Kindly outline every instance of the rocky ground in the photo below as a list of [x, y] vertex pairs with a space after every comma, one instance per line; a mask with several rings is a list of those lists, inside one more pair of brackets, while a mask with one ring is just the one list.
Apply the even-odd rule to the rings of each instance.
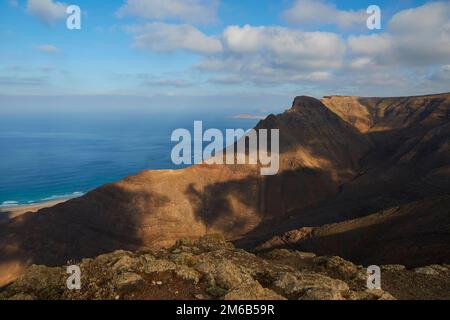
[[135, 253], [121, 250], [99, 256], [94, 259], [84, 259], [80, 262], [68, 262], [81, 266], [81, 290], [68, 290], [66, 286], [66, 267], [51, 267], [32, 265], [19, 279], [0, 290], [0, 299], [156, 299], [224, 299], [228, 300], [251, 299], [259, 300], [268, 299], [334, 299], [338, 300], [359, 299], [450, 299], [450, 265], [437, 265], [407, 270], [401, 265], [381, 266], [382, 290], [367, 290], [366, 285], [366, 269], [338, 257], [320, 257], [310, 253], [280, 249], [256, 255], [236, 248], [218, 236], [207, 236], [196, 240], [182, 240], [169, 249], [143, 250]]

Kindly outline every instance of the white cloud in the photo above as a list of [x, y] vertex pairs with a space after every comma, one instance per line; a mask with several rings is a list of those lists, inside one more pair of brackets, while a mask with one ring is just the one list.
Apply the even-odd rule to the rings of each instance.
[[192, 23], [209, 23], [214, 22], [217, 18], [218, 0], [128, 0], [117, 12], [118, 17], [133, 16], [153, 20], [160, 20], [158, 21], [173, 19], [180, 21]]
[[414, 64], [441, 63], [450, 63], [450, 2], [436, 2], [426, 4], [418, 8], [406, 10], [399, 13], [393, 17], [389, 24], [390, 31], [395, 38], [395, 44], [398, 58]]
[[222, 40], [224, 49], [221, 54], [206, 57], [198, 66], [199, 70], [220, 74], [210, 78], [210, 82], [234, 84], [240, 81], [262, 84], [283, 84], [292, 82], [311, 81], [327, 81], [333, 78], [332, 69], [341, 67], [345, 51], [345, 45], [342, 39], [335, 34], [322, 32], [304, 32], [282, 27], [246, 26], [228, 26], [223, 33]]
[[325, 32], [305, 32], [282, 27], [228, 26], [221, 35], [215, 36], [206, 35], [191, 25], [183, 24], [179, 25], [162, 23], [149, 23], [144, 25], [131, 26], [126, 29], [133, 35], [133, 44], [135, 48], [145, 49], [157, 52], [171, 52], [179, 50], [183, 50], [203, 55], [203, 59], [196, 68], [210, 74], [210, 81], [216, 83], [234, 83], [248, 81], [258, 83], [270, 83], [296, 81], [327, 81], [333, 78], [332, 72], [334, 68], [341, 68], [345, 52], [345, 43], [337, 34]]
[[450, 2], [431, 2], [420, 7], [402, 11], [393, 16], [388, 26], [388, 31], [382, 34], [373, 35], [353, 36], [348, 39], [348, 44], [351, 50], [361, 58], [369, 59], [374, 63], [380, 65], [386, 65], [423, 66], [435, 64], [446, 64], [450, 63]]
[[282, 67], [296, 67], [304, 69], [317, 68], [332, 68], [340, 66], [345, 49], [345, 45], [340, 37], [334, 33], [318, 32], [306, 32], [280, 27], [254, 27], [246, 24], [244, 27], [234, 26], [227, 27], [223, 34], [224, 45], [230, 53], [243, 54], [254, 54], [258, 55], [272, 65]]
[[35, 49], [41, 52], [47, 53], [50, 54], [56, 54], [61, 52], [60, 49], [53, 45], [49, 44], [44, 44], [42, 45], [36, 46]]
[[292, 7], [285, 11], [283, 15], [288, 22], [292, 24], [315, 26], [331, 25], [335, 25], [341, 28], [350, 28], [355, 26], [361, 28], [365, 28], [366, 26], [367, 14], [365, 10], [351, 11], [338, 10], [333, 4], [329, 4], [318, 0], [297, 0]]
[[[211, 84], [240, 86], [244, 84], [247, 89], [252, 85], [256, 88], [267, 85], [281, 89], [305, 88], [321, 92], [360, 95], [401, 95], [448, 91], [450, 56], [450, 2], [432, 2], [417, 8], [401, 11], [392, 17], [387, 26], [386, 31], [365, 35], [353, 35], [345, 38], [337, 33], [329, 32], [309, 32], [287, 27], [271, 26], [227, 26], [220, 35], [207, 35], [191, 25], [183, 24], [151, 23], [127, 28], [134, 35], [134, 46], [158, 52], [170, 52], [178, 50], [184, 50], [197, 53], [203, 56], [193, 71]], [[169, 83], [175, 87], [181, 87], [183, 83]], [[337, 24], [344, 25], [338, 21], [342, 18], [334, 18]], [[151, 85], [159, 85], [156, 81]]]
[[222, 43], [215, 37], [206, 35], [191, 25], [183, 24], [179, 25], [162, 23], [149, 23], [144, 25], [128, 27], [127, 30], [134, 35], [134, 39], [133, 46], [137, 48], [150, 50], [158, 52], [172, 52], [178, 50], [185, 50], [191, 52], [203, 54], [210, 54], [217, 53], [222, 51]]
[[360, 57], [362, 58], [357, 58], [353, 59], [350, 63], [350, 69], [353, 70], [363, 70], [368, 68], [369, 67], [373, 66], [373, 63], [371, 59], [366, 57]]
[[51, 0], [28, 0], [26, 9], [28, 13], [29, 13], [36, 17], [46, 24], [51, 25], [57, 21], [66, 17], [66, 5], [62, 3], [58, 2], [54, 2]]
[[348, 44], [352, 51], [355, 53], [363, 55], [382, 55], [388, 52], [393, 49], [394, 44], [394, 40], [389, 35], [383, 34], [372, 34], [374, 35], [354, 36], [350, 36], [348, 39]]

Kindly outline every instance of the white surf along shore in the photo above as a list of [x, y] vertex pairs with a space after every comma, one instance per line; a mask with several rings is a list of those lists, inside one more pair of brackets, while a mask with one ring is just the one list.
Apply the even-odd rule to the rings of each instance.
[[3, 202], [0, 206], [0, 222], [2, 221], [9, 220], [29, 212], [35, 213], [41, 209], [46, 208], [52, 207], [56, 205], [81, 196], [85, 193], [79, 192], [75, 192], [71, 194], [63, 196], [53, 196], [42, 200], [42, 201], [25, 204], [20, 204], [15, 201], [7, 201]]

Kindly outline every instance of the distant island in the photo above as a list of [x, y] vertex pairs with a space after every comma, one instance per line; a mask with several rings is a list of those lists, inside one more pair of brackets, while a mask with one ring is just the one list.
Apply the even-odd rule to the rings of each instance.
[[266, 117], [261, 115], [245, 114], [239, 114], [231, 117], [231, 118], [236, 119], [261, 119], [261, 120], [265, 118]]

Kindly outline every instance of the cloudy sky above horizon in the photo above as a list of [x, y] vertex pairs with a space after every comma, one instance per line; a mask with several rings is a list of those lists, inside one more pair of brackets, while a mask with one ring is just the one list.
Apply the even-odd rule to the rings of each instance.
[[[189, 105], [215, 103], [220, 98], [226, 104], [236, 104], [239, 100], [249, 102], [253, 96], [258, 98], [257, 104], [284, 104], [295, 95], [304, 94], [318, 97], [333, 94], [373, 96], [415, 95], [450, 91], [450, 1], [426, 1], [410, 0], [390, 1], [266, 0], [120, 0], [100, 1], [78, 0], [5, 0], [0, 3], [0, 94], [4, 102], [16, 98], [68, 96], [145, 97], [164, 104], [164, 97], [176, 104], [189, 98]], [[82, 30], [67, 30], [65, 7], [71, 4], [79, 5], [82, 11]], [[377, 4], [382, 10], [382, 30], [368, 30], [366, 26], [367, 6]]]

